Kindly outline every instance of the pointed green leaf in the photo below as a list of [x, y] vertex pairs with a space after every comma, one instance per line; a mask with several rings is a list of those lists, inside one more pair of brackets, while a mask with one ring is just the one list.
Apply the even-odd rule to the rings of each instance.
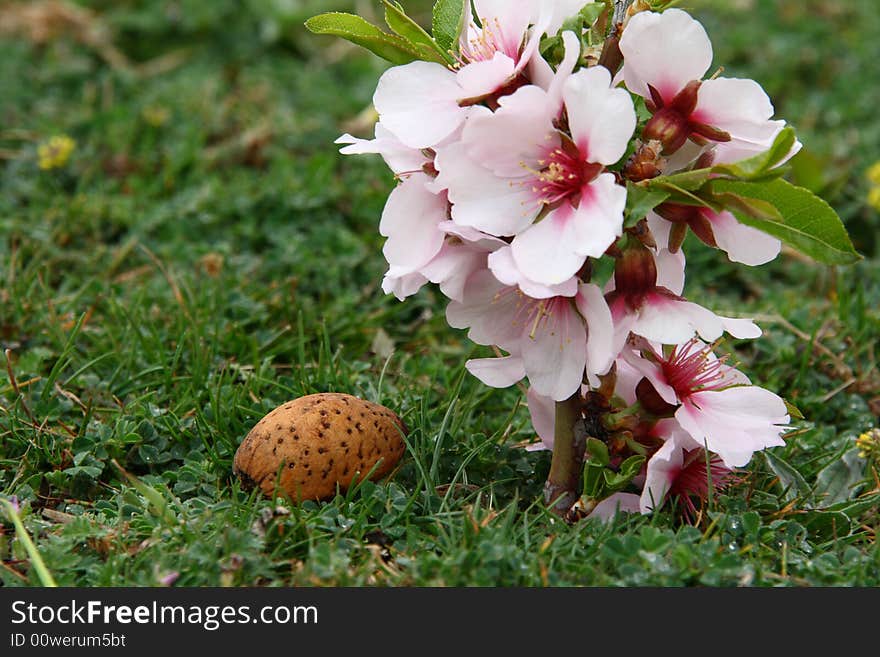
[[647, 213], [668, 199], [670, 195], [668, 191], [661, 189], [653, 189], [647, 186], [631, 183], [627, 183], [626, 222], [627, 227], [634, 225], [639, 221], [645, 217]]
[[816, 485], [813, 493], [820, 507], [825, 508], [851, 499], [858, 491], [859, 485], [864, 479], [864, 461], [858, 457], [859, 449], [855, 448], [846, 453], [839, 459], [834, 461], [822, 469], [817, 476]]
[[385, 20], [391, 30], [406, 40], [422, 55], [422, 59], [444, 64], [449, 63], [445, 54], [430, 35], [416, 22], [406, 14], [399, 4], [393, 3], [388, 0], [382, 0], [385, 7]]
[[862, 258], [855, 250], [844, 226], [837, 214], [826, 202], [809, 191], [779, 179], [768, 182], [755, 182], [715, 179], [708, 183], [709, 192], [715, 197], [731, 194], [748, 199], [755, 199], [766, 202], [775, 207], [781, 217], [779, 221], [752, 216], [736, 207], [730, 207], [731, 211], [742, 223], [756, 228], [779, 239], [790, 246], [824, 264], [850, 264]]
[[789, 501], [799, 498], [806, 500], [810, 497], [810, 488], [803, 476], [795, 468], [785, 461], [782, 457], [775, 454], [771, 451], [763, 451], [762, 453], [769, 467], [778, 478], [781, 486], [784, 492], [784, 500]]
[[466, 15], [465, 4], [471, 0], [438, 0], [433, 7], [432, 28], [433, 36], [440, 48], [444, 51], [457, 52], [459, 39], [465, 27], [464, 23]]
[[661, 188], [672, 187], [689, 191], [694, 191], [699, 189], [706, 183], [710, 176], [711, 170], [706, 168], [673, 174], [668, 176], [659, 176], [648, 181], [648, 186], [654, 188], [660, 187]]
[[814, 510], [806, 513], [799, 517], [801, 522], [810, 534], [821, 540], [831, 540], [837, 538], [842, 538], [848, 536], [852, 530], [852, 522], [849, 516], [840, 512]]
[[757, 199], [744, 197], [736, 194], [728, 193], [724, 193], [714, 196], [713, 200], [731, 211], [735, 210], [754, 218], [770, 221], [780, 222], [783, 220], [782, 216], [776, 208], [768, 202]]
[[603, 441], [591, 437], [587, 439], [586, 450], [590, 463], [606, 466], [610, 461], [610, 457], [607, 446]]
[[359, 16], [345, 13], [333, 12], [319, 15], [311, 18], [305, 22], [305, 26], [313, 33], [338, 36], [369, 50], [378, 56], [394, 64], [404, 64], [424, 58], [412, 43], [400, 36], [387, 33]]

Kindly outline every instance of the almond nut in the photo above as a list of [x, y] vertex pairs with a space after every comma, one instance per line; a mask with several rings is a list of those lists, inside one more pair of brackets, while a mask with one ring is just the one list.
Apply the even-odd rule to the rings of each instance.
[[374, 480], [387, 475], [399, 461], [405, 450], [406, 427], [396, 414], [386, 407], [347, 394], [335, 393], [320, 393], [299, 398], [284, 404], [269, 413], [254, 426], [236, 451], [233, 470], [247, 489], [259, 486], [268, 497], [278, 488], [294, 501], [326, 499], [333, 496], [338, 488], [344, 492], [356, 480], [369, 475]]

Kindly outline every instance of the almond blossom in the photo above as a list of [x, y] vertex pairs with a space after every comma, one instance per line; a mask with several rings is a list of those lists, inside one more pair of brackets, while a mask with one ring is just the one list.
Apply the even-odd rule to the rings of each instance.
[[719, 77], [702, 81], [711, 64], [713, 55], [711, 42], [702, 25], [685, 12], [678, 9], [668, 9], [662, 13], [646, 12], [637, 13], [628, 23], [620, 41], [620, 49], [625, 59], [621, 76], [629, 90], [645, 98], [653, 116], [646, 127], [644, 138], [661, 140], [667, 154], [675, 153], [689, 139], [702, 143], [715, 142], [716, 162], [733, 162], [766, 151], [785, 125], [785, 121], [771, 121], [774, 111], [771, 101], [760, 85], [753, 80]]
[[611, 353], [611, 317], [599, 288], [590, 284], [579, 284], [575, 295], [538, 299], [528, 297], [518, 287], [503, 285], [487, 270], [475, 273], [467, 282], [462, 302], [451, 301], [446, 312], [447, 320], [453, 328], [469, 328], [468, 337], [477, 344], [497, 346], [510, 354], [506, 357], [469, 360], [466, 365], [469, 371], [491, 387], [508, 387], [526, 376], [536, 393], [557, 400], [566, 399], [579, 389], [585, 375], [603, 374], [610, 367], [613, 357]]
[[[549, 11], [540, 11], [543, 4], [536, 0], [473, 0], [481, 25], [470, 20], [460, 42], [460, 66], [456, 71], [436, 62], [417, 61], [388, 69], [379, 80], [373, 101], [385, 127], [408, 147], [419, 149], [435, 147], [455, 133], [468, 117], [474, 106], [494, 96], [502, 96], [522, 83], [518, 79], [536, 52], [542, 35], [553, 16]], [[536, 25], [530, 31], [529, 26], [537, 13]]]
[[[599, 67], [575, 72], [564, 81], [562, 95], [566, 108], [571, 137], [558, 131], [554, 124], [558, 110], [550, 93], [532, 84], [499, 101], [499, 109], [493, 113], [479, 107], [465, 127], [461, 144], [437, 153], [438, 181], [449, 189], [453, 221], [501, 236], [514, 236], [511, 245], [513, 260], [525, 278], [548, 286], [562, 283], [576, 274], [588, 257], [599, 257], [622, 233], [626, 191], [604, 167], [618, 161], [626, 150], [637, 120], [628, 94], [610, 87], [611, 77], [606, 69]], [[476, 161], [472, 154], [491, 154]]]
[[714, 341], [727, 332], [736, 338], [755, 338], [762, 332], [751, 320], [723, 317], [682, 297], [684, 281], [684, 256], [680, 253], [674, 254], [662, 248], [656, 254], [643, 247], [633, 247], [626, 250], [618, 261], [606, 298], [614, 321], [614, 345], [617, 352], [623, 347], [630, 333], [661, 344], [682, 344], [692, 339], [695, 334], [708, 341]]
[[710, 490], [720, 490], [735, 479], [733, 471], [725, 465], [717, 455], [707, 456], [703, 448], [696, 445], [692, 438], [678, 426], [675, 420], [662, 420], [657, 427], [658, 433], [666, 435], [665, 442], [653, 455], [647, 463], [645, 480], [639, 502], [639, 510], [643, 515], [661, 507], [667, 496], [677, 497], [679, 502], [692, 517], [696, 516], [696, 509], [692, 497], [707, 499]]
[[651, 410], [662, 411], [667, 407], [674, 410], [674, 418], [690, 438], [690, 448], [705, 447], [719, 456], [728, 468], [746, 465], [755, 451], [786, 444], [782, 438], [790, 419], [784, 402], [779, 396], [767, 390], [750, 384], [747, 377], [714, 355], [709, 345], [695, 339], [686, 344], [673, 347], [667, 356], [648, 348], [649, 359], [635, 356], [630, 352], [623, 352], [629, 364], [636, 368], [650, 385], [638, 394], [640, 402]]

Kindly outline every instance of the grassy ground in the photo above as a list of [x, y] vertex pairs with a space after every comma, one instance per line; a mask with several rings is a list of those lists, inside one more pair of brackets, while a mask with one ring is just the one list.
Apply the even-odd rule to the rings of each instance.
[[[854, 438], [878, 424], [880, 390], [876, 365], [880, 320], [880, 262], [877, 257], [878, 214], [867, 205], [866, 168], [880, 157], [880, 126], [874, 117], [880, 53], [880, 18], [872, 0], [843, 3], [791, 1], [689, 2], [708, 28], [728, 74], [753, 76], [763, 83], [808, 147], [792, 173], [799, 183], [823, 191], [844, 218], [866, 260], [836, 272], [788, 255], [757, 270], [736, 266], [691, 244], [689, 295], [717, 310], [761, 316], [765, 339], [730, 346], [753, 379], [789, 398], [805, 415], [784, 447], [753, 461], [739, 485], [715, 499], [694, 527], [672, 512], [568, 527], [554, 522], [537, 502], [550, 458], [515, 446], [533, 435], [518, 390], [488, 390], [463, 371], [465, 357], [482, 353], [444, 323], [442, 297], [427, 289], [403, 305], [381, 294], [378, 284], [384, 269], [376, 223], [392, 181], [380, 162], [338, 157], [331, 141], [367, 106], [382, 64], [336, 43], [308, 37], [296, 27], [310, 11], [328, 8], [328, 2], [272, 3], [203, 0], [94, 2], [92, 15], [70, 14], [67, 28], [47, 36], [30, 24], [0, 42], [0, 342], [10, 354], [0, 386], [0, 494], [19, 498], [25, 524], [56, 581], [70, 585], [363, 585], [880, 585], [877, 461], [858, 457]], [[412, 428], [408, 453], [392, 478], [322, 504], [295, 506], [242, 493], [231, 474], [231, 459], [242, 437], [263, 414], [291, 397], [327, 390], [348, 392], [392, 406]], [[38, 576], [6, 516], [0, 515], [0, 581], [9, 586], [39, 584]], [[57, 133], [71, 136], [77, 144], [66, 166], [40, 171], [36, 145]], [[148, 487], [136, 487], [113, 465], [114, 461]], [[161, 505], [149, 503], [150, 490], [161, 493]]]

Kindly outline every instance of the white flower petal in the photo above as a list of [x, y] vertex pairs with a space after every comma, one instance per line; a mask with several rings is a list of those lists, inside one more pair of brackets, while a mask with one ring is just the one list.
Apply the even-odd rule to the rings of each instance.
[[626, 513], [639, 513], [640, 509], [640, 499], [638, 495], [630, 493], [615, 493], [598, 503], [588, 515], [587, 517], [597, 519], [604, 522], [607, 522], [614, 519], [617, 514]]
[[762, 265], [775, 259], [781, 250], [781, 241], [755, 228], [742, 224], [729, 212], [723, 212], [719, 214], [712, 213], [708, 218], [711, 223], [716, 242], [719, 248], [727, 253], [730, 260], [752, 266]]
[[504, 246], [491, 254], [488, 259], [488, 266], [498, 280], [507, 285], [517, 286], [528, 296], [535, 299], [545, 299], [559, 296], [574, 297], [578, 291], [578, 281], [575, 276], [558, 285], [545, 285], [529, 280], [518, 268], [514, 260], [509, 246]]
[[382, 289], [385, 294], [393, 294], [398, 300], [402, 301], [418, 292], [428, 281], [422, 274], [415, 272], [398, 275], [392, 273], [393, 268], [384, 276], [382, 284]]
[[533, 427], [547, 449], [552, 449], [555, 435], [555, 401], [550, 397], [539, 395], [533, 388], [529, 388], [526, 397], [531, 420]]
[[676, 295], [681, 295], [684, 289], [685, 275], [685, 257], [683, 251], [680, 250], [675, 253], [671, 253], [668, 249], [661, 247], [658, 253], [655, 254], [655, 263], [657, 271], [657, 287], [664, 287]]
[[632, 17], [625, 29], [620, 41], [620, 49], [624, 56], [623, 75], [627, 89], [650, 100], [649, 84], [659, 91], [666, 102], [670, 102], [674, 97], [689, 81], [701, 79], [708, 69], [712, 60], [712, 47], [709, 38], [701, 24], [685, 12], [677, 9], [669, 9], [661, 14], [650, 12], [641, 12]]
[[683, 451], [674, 438], [669, 438], [651, 458], [647, 464], [647, 472], [643, 490], [640, 499], [640, 510], [644, 515], [662, 506], [666, 496], [680, 471], [683, 464]]
[[599, 287], [593, 284], [581, 284], [575, 302], [578, 310], [587, 323], [587, 370], [594, 374], [604, 374], [608, 372], [614, 361], [616, 354], [613, 350], [614, 328], [610, 310]]
[[[514, 60], [503, 52], [496, 52], [491, 59], [469, 63], [463, 67], [457, 72], [456, 77], [460, 89], [459, 100], [473, 100], [489, 96], [502, 87], [516, 74], [516, 64]], [[424, 122], [424, 116], [420, 119]]]
[[540, 209], [529, 186], [496, 176], [492, 172], [473, 161], [466, 153], [464, 144], [456, 143], [438, 150], [435, 163], [439, 173], [436, 182], [448, 190], [448, 197], [453, 206], [451, 211], [454, 222], [461, 226], [470, 227], [494, 236], [515, 235], [530, 225]]
[[784, 445], [783, 434], [790, 419], [782, 399], [770, 391], [754, 386], [740, 386], [721, 390], [704, 391], [693, 394], [676, 412], [675, 416], [681, 426], [700, 444], [717, 453], [727, 467], [740, 467], [746, 465], [754, 452], [770, 447]]
[[455, 131], [467, 117], [468, 110], [459, 106], [458, 102], [462, 97], [462, 91], [456, 80], [456, 75], [441, 64], [419, 61], [390, 68], [381, 77], [374, 95], [373, 102], [384, 126], [406, 146], [417, 149], [434, 147]]
[[568, 77], [564, 84], [563, 96], [568, 114], [572, 137], [586, 161], [608, 165], [616, 163], [625, 153], [636, 125], [636, 115], [630, 96], [625, 90], [611, 87], [611, 75], [602, 65], [586, 69], [582, 69]]
[[577, 212], [567, 203], [548, 214], [538, 223], [532, 225], [515, 236], [511, 244], [512, 254], [519, 271], [530, 280], [547, 285], [556, 285], [566, 281], [576, 274], [587, 257], [574, 252], [576, 234], [574, 226]]
[[567, 399], [574, 393], [579, 390], [584, 376], [587, 355], [585, 326], [583, 321], [567, 299], [559, 299], [554, 301], [532, 337], [522, 339], [521, 352], [530, 384], [538, 394], [548, 396], [558, 402]]
[[466, 369], [473, 375], [486, 385], [495, 388], [505, 388], [515, 384], [526, 375], [522, 358], [511, 356], [501, 358], [470, 359], [466, 363]]
[[742, 339], [754, 339], [762, 336], [762, 330], [752, 320], [743, 318], [731, 318], [719, 316], [725, 331], [735, 338]]
[[389, 238], [382, 249], [389, 264], [407, 269], [412, 272], [426, 264], [439, 252], [444, 240], [444, 233], [438, 229], [438, 224], [446, 219], [448, 205], [443, 195], [435, 195], [426, 189], [424, 183], [427, 178], [424, 174], [418, 174], [406, 179], [393, 190], [386, 203], [380, 223], [380, 234]]
[[721, 336], [723, 329], [722, 321], [712, 312], [691, 302], [675, 300], [659, 294], [654, 294], [649, 296], [637, 314], [630, 331], [653, 342], [672, 345], [682, 344], [693, 338], [695, 331], [705, 340], [711, 342]]
[[462, 301], [453, 301], [447, 306], [446, 313], [447, 322], [454, 328], [469, 328], [468, 336], [473, 342], [483, 345], [496, 345], [509, 351], [519, 346], [523, 329], [517, 318], [520, 311], [520, 299], [514, 289], [503, 285], [487, 270], [479, 270], [467, 279], [462, 294]]
[[420, 273], [433, 283], [438, 284], [442, 293], [452, 300], [462, 301], [466, 282], [470, 276], [478, 270], [485, 269], [487, 252], [461, 244], [456, 245], [445, 243], [438, 254], [426, 265], [420, 269]]
[[552, 123], [555, 113], [546, 91], [534, 85], [526, 85], [514, 93], [499, 100], [499, 107], [494, 113], [480, 109], [469, 119], [462, 133], [462, 139], [469, 157], [502, 178], [520, 178], [531, 175], [524, 167], [540, 168], [538, 162], [548, 149], [558, 146], [559, 139]]
[[579, 205], [570, 221], [572, 230], [570, 248], [578, 255], [597, 258], [601, 257], [623, 232], [624, 209], [626, 205], [626, 188], [616, 183], [613, 174], [603, 173], [583, 188]]
[[421, 150], [410, 148], [401, 142], [378, 121], [375, 127], [375, 139], [371, 140], [360, 139], [348, 134], [342, 135], [334, 143], [346, 145], [339, 152], [346, 155], [357, 154], [379, 154], [394, 173], [399, 174], [415, 172], [420, 172], [423, 166], [428, 160]]

